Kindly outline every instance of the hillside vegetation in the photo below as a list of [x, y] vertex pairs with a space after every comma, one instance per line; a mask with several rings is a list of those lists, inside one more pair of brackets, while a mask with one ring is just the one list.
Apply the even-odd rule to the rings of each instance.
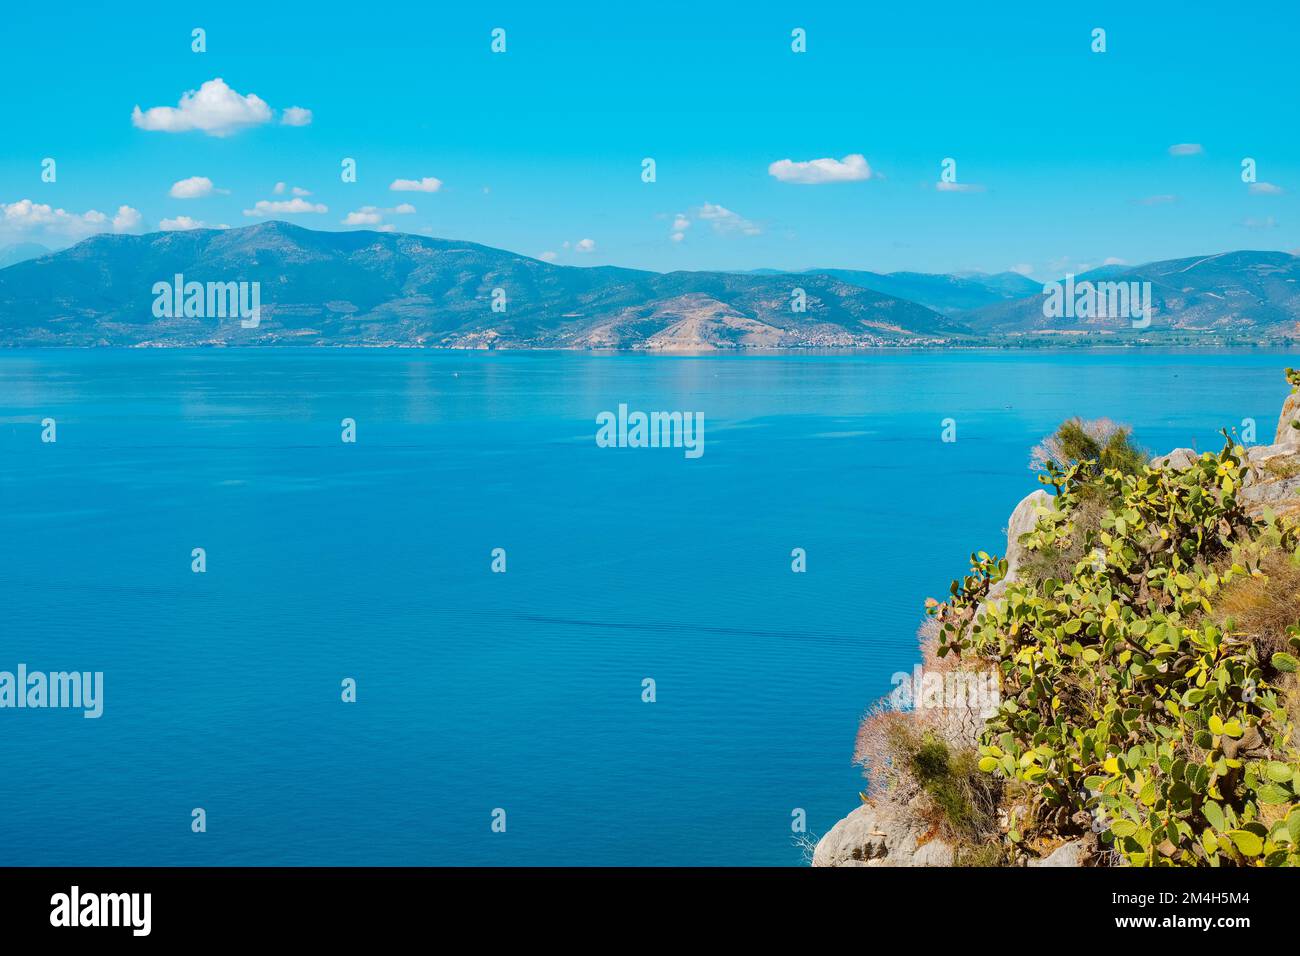
[[931, 825], [924, 839], [953, 845], [952, 862], [1015, 864], [1038, 860], [1067, 843], [1079, 851], [1071, 860], [1095, 865], [1272, 866], [1300, 864], [1300, 688], [1300, 539], [1297, 534], [1295, 472], [1300, 469], [1293, 434], [1300, 373], [1287, 370], [1293, 390], [1278, 430], [1279, 444], [1246, 449], [1228, 433], [1219, 453], [1175, 453], [1148, 464], [1124, 428], [1068, 422], [1035, 452], [1053, 496], [1040, 496], [1027, 532], [1009, 535], [1019, 550], [1014, 562], [982, 552], [971, 557], [971, 573], [952, 583], [948, 600], [928, 602], [927, 668], [994, 673], [1000, 693], [996, 706], [971, 723], [969, 710], [959, 716], [878, 707], [863, 724], [858, 750], [874, 781], [871, 799], [905, 805]]

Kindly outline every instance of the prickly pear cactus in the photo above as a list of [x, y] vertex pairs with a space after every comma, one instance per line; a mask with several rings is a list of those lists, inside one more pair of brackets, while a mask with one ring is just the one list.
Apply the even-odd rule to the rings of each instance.
[[[975, 610], [1005, 571], [1005, 562], [983, 553], [972, 556], [972, 573], [952, 585], [950, 599], [927, 608], [940, 622], [940, 653], [994, 661], [1001, 672], [1002, 704], [985, 726], [979, 768], [1023, 785], [1027, 810], [1011, 838], [1025, 841], [1037, 831], [1062, 837], [1092, 829], [1118, 860], [1131, 865], [1261, 866], [1300, 865], [1300, 767], [1289, 700], [1300, 664], [1300, 621], [1292, 622], [1282, 637], [1291, 649], [1260, 656], [1255, 643], [1216, 608], [1216, 600], [1233, 582], [1259, 575], [1264, 554], [1300, 563], [1297, 529], [1267, 513], [1262, 520], [1250, 516], [1239, 498], [1247, 473], [1246, 451], [1225, 433], [1226, 446], [1180, 470], [1149, 467], [1136, 476], [1082, 462], [1063, 470], [1051, 465], [1040, 480], [1055, 489], [1057, 509], [1046, 512], [1022, 541], [1030, 551], [1057, 547], [1075, 533], [1082, 501], [1106, 503], [1099, 525], [1089, 525], [1081, 559], [1065, 579], [1015, 580], [976, 617]], [[1288, 381], [1300, 392], [1300, 372], [1287, 370]]]

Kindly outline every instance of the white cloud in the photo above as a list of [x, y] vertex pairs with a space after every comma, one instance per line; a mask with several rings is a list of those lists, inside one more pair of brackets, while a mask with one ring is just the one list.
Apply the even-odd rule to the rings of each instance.
[[805, 161], [780, 160], [769, 164], [768, 171], [770, 175], [782, 182], [802, 184], [819, 184], [869, 180], [873, 172], [862, 154], [850, 154], [839, 160], [824, 158]]
[[281, 125], [297, 127], [306, 126], [312, 122], [313, 115], [311, 110], [295, 106], [291, 106], [283, 111], [281, 121]]
[[1103, 266], [1122, 265], [1127, 265], [1127, 262], [1121, 258], [1115, 257], [1107, 257], [1102, 264]]
[[[371, 205], [364, 206], [357, 210], [348, 213], [341, 224], [351, 226], [378, 225], [383, 222], [384, 215], [408, 215], [416, 213], [416, 209], [411, 203], [402, 203], [394, 207], [388, 208], [382, 208]], [[395, 231], [396, 227], [390, 224], [382, 227], [380, 231]]]
[[675, 232], [680, 232], [689, 228], [691, 224], [690, 220], [684, 213], [678, 213], [675, 217], [671, 229]]
[[425, 177], [419, 180], [407, 179], [395, 179], [388, 189], [392, 191], [405, 191], [436, 192], [441, 189], [443, 182], [435, 177]]
[[1252, 230], [1264, 230], [1276, 228], [1278, 225], [1277, 221], [1274, 217], [1270, 216], [1262, 219], [1250, 217], [1242, 221], [1241, 225]]
[[935, 184], [936, 190], [943, 192], [984, 192], [986, 187], [980, 184], [951, 182], [939, 180]]
[[1253, 194], [1275, 195], [1283, 193], [1285, 190], [1281, 187], [1275, 184], [1267, 182], [1256, 182], [1249, 184], [1249, 191]]
[[558, 257], [556, 252], [552, 251], [544, 251], [539, 256], [540, 259], [547, 262], [554, 262]]
[[1079, 275], [1096, 268], [1096, 264], [1088, 261], [1075, 260], [1068, 256], [1060, 256], [1051, 260], [1047, 265], [1045, 271], [1051, 276], [1062, 276], [1069, 273]]
[[115, 231], [122, 232], [130, 231], [139, 227], [142, 222], [142, 217], [139, 211], [127, 205], [121, 205], [113, 219], [113, 227]]
[[[584, 238], [573, 242], [567, 241], [561, 242], [561, 248], [566, 251], [572, 251], [584, 254], [588, 254], [596, 250], [596, 242], [589, 238]], [[554, 257], [554, 253], [549, 254]], [[549, 259], [546, 261], [553, 261]]]
[[211, 195], [214, 191], [214, 185], [208, 177], [195, 176], [175, 182], [168, 193], [172, 198], [185, 199], [192, 199], [205, 197]]
[[715, 231], [722, 234], [737, 233], [748, 236], [761, 234], [761, 228], [756, 224], [744, 218], [733, 211], [721, 206], [707, 202], [696, 211], [697, 218], [710, 222]]
[[271, 201], [263, 200], [256, 203], [253, 209], [245, 209], [242, 213], [246, 216], [266, 216], [278, 214], [314, 213], [321, 214], [328, 212], [328, 206], [319, 203], [311, 204], [300, 197], [285, 201]]
[[80, 215], [53, 208], [46, 204], [37, 204], [28, 199], [24, 199], [17, 202], [3, 206], [5, 224], [14, 228], [27, 229], [55, 226], [67, 226], [74, 223], [94, 223], [103, 221], [103, 214], [93, 211]]
[[1011, 266], [1008, 271], [1019, 274], [1023, 276], [1030, 276], [1033, 271], [1033, 266], [1025, 263], [1020, 263]]
[[171, 219], [162, 219], [159, 224], [162, 231], [183, 231], [202, 228], [207, 228], [205, 223], [185, 215], [181, 215]]
[[29, 238], [47, 238], [54, 241], [70, 239], [76, 241], [97, 233], [108, 232], [129, 232], [137, 229], [142, 223], [141, 214], [133, 207], [122, 205], [112, 218], [102, 212], [92, 209], [80, 214], [26, 199], [11, 203], [0, 203], [0, 233], [20, 234]]
[[291, 188], [284, 182], [277, 182], [273, 190], [276, 195], [282, 195], [288, 190], [293, 196], [304, 197], [312, 195], [310, 191], [304, 188], [296, 186]]
[[1204, 152], [1203, 145], [1195, 143], [1182, 143], [1172, 145], [1167, 149], [1170, 156], [1184, 156], [1197, 155]]
[[678, 231], [671, 234], [670, 238], [674, 242], [681, 243], [684, 239], [686, 235], [682, 232]]
[[349, 212], [341, 224], [346, 225], [376, 225], [382, 222], [382, 212], [373, 206], [365, 206], [358, 210]]
[[181, 97], [177, 107], [156, 106], [143, 112], [138, 105], [133, 110], [132, 123], [142, 130], [168, 132], [183, 132], [198, 130], [212, 136], [226, 136], [245, 128], [264, 124], [271, 120], [272, 112], [267, 103], [254, 94], [240, 95], [219, 78], [204, 82], [198, 91], [188, 91]]
[[1148, 206], [1173, 203], [1178, 201], [1178, 196], [1171, 194], [1160, 194], [1142, 198], [1135, 201], [1139, 204]]

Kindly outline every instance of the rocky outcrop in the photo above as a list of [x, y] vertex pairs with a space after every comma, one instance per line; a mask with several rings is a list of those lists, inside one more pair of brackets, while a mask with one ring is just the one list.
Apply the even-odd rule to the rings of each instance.
[[[1241, 493], [1241, 499], [1252, 513], [1260, 513], [1266, 508], [1279, 515], [1294, 515], [1300, 512], [1300, 475], [1289, 477], [1277, 477], [1270, 480], [1256, 480], [1248, 483]], [[1300, 458], [1296, 458], [1296, 466], [1300, 469]]]
[[1034, 530], [1042, 511], [1054, 509], [1053, 498], [1044, 489], [1038, 489], [1021, 500], [1013, 510], [1008, 522], [1007, 531], [1007, 542], [1005, 555], [1008, 565], [1005, 581], [1014, 581], [1018, 579], [1018, 571], [1024, 559], [1026, 548], [1021, 542], [1021, 537]]
[[1032, 530], [1043, 511], [1054, 507], [1052, 497], [1042, 488], [1029, 494], [1016, 505], [1008, 519], [1006, 548], [1007, 572], [1003, 578], [991, 585], [984, 601], [977, 607], [975, 617], [980, 618], [989, 602], [1000, 598], [1010, 583], [1018, 580], [1020, 566], [1023, 562], [1026, 549], [1019, 539], [1025, 534]]
[[1199, 455], [1195, 450], [1188, 448], [1177, 448], [1167, 454], [1158, 456], [1152, 459], [1150, 463], [1151, 467], [1171, 468], [1175, 470], [1185, 469], [1199, 459]]
[[1277, 443], [1270, 445], [1254, 445], [1247, 448], [1247, 459], [1251, 464], [1264, 465], [1273, 460], [1288, 457], [1296, 454], [1298, 450], [1296, 446], [1283, 443]]
[[1095, 839], [1084, 837], [1063, 844], [1043, 858], [1029, 861], [1026, 866], [1033, 867], [1076, 867], [1090, 865], [1095, 857], [1096, 851]]
[[1300, 449], [1300, 428], [1294, 427], [1294, 423], [1300, 422], [1300, 390], [1294, 390], [1285, 401], [1280, 417], [1274, 440], [1274, 444]]
[[1270, 445], [1251, 446], [1248, 450], [1248, 458], [1251, 468], [1241, 495], [1242, 500], [1254, 514], [1260, 514], [1266, 509], [1283, 516], [1300, 516], [1300, 430], [1290, 425], [1300, 417], [1300, 393], [1294, 392], [1287, 397], [1280, 417], [1275, 442]]
[[935, 838], [929, 825], [921, 821], [912, 804], [897, 804], [883, 800], [862, 804], [828, 831], [817, 844], [812, 861], [814, 867], [859, 866], [950, 866], [954, 860], [953, 848], [942, 840]]

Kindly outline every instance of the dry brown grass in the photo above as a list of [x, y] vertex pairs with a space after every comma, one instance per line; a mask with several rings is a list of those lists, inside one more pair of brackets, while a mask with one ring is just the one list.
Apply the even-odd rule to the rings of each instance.
[[1285, 552], [1279, 550], [1266, 553], [1260, 560], [1259, 572], [1247, 578], [1238, 579], [1223, 589], [1214, 602], [1224, 624], [1231, 623], [1231, 630], [1253, 644], [1261, 662], [1267, 663], [1273, 654], [1279, 651], [1289, 650], [1287, 628], [1300, 622], [1300, 562]]
[[1292, 728], [1288, 742], [1293, 747], [1300, 745], [1296, 728], [1300, 728], [1300, 676], [1295, 673], [1281, 674], [1277, 686]]
[[1284, 479], [1290, 478], [1300, 475], [1300, 458], [1294, 457], [1278, 457], [1270, 459], [1264, 463], [1263, 467], [1273, 478]]

